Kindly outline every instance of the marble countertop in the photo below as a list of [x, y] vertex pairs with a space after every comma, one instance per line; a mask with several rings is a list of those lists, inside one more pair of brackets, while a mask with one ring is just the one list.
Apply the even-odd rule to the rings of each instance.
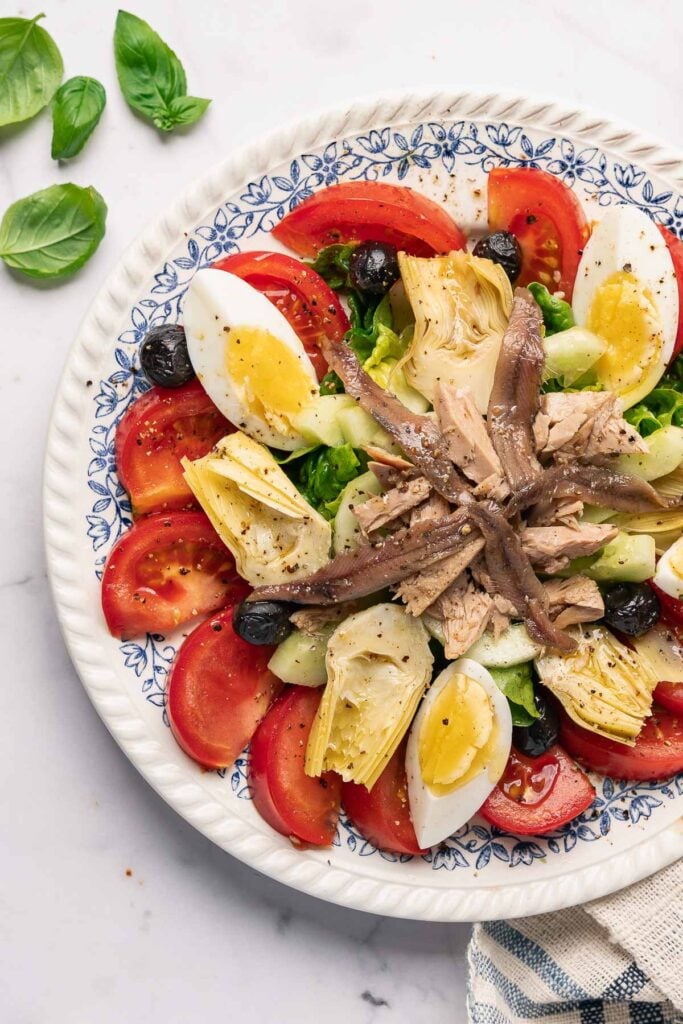
[[[334, 8], [318, 2], [137, 0], [133, 10], [150, 21], [183, 58], [191, 93], [215, 99], [205, 119], [191, 131], [163, 138], [127, 110], [118, 91], [110, 51], [116, 4], [108, 0], [46, 0], [40, 6], [65, 58], [66, 76], [89, 73], [103, 80], [110, 98], [100, 127], [81, 157], [60, 168], [49, 160], [50, 122], [45, 112], [26, 126], [0, 131], [0, 207], [58, 180], [96, 185], [110, 205], [107, 235], [97, 254], [78, 276], [60, 286], [35, 286], [0, 270], [2, 325], [1, 422], [3, 480], [0, 618], [6, 665], [0, 690], [0, 745], [6, 772], [0, 829], [0, 1018], [8, 1024], [116, 1024], [125, 1021], [177, 1024], [248, 1014], [260, 1024], [288, 1022], [464, 1022], [467, 926], [402, 922], [339, 909], [290, 891], [223, 854], [166, 807], [122, 756], [85, 696], [60, 639], [46, 580], [41, 531], [41, 463], [51, 403], [71, 339], [92, 297], [126, 245], [191, 179], [236, 146], [285, 121], [356, 96], [409, 87], [495, 87], [556, 97], [597, 110], [683, 147], [678, 56], [683, 44], [683, 20], [677, 0], [636, 0], [575, 2], [425, 0], [408, 19], [397, 2], [352, 0]], [[35, 13], [22, 1], [1, 0], [0, 16]]]

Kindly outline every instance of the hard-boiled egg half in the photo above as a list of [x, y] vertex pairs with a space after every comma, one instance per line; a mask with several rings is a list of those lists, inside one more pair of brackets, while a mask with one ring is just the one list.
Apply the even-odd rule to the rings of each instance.
[[240, 278], [222, 270], [204, 269], [195, 274], [184, 299], [183, 318], [190, 359], [198, 377], [213, 402], [230, 421], [252, 437], [268, 445], [285, 450], [294, 450], [307, 444], [291, 421], [319, 394], [315, 370], [298, 337], [283, 315], [266, 297]]
[[436, 679], [425, 696], [411, 728], [406, 753], [406, 765], [410, 810], [418, 844], [423, 848], [433, 846], [449, 836], [469, 819], [481, 806], [503, 773], [511, 748], [512, 722], [507, 700], [486, 668], [471, 659], [464, 658], [452, 663]]
[[653, 583], [662, 591], [668, 595], [679, 600], [683, 600], [683, 537], [681, 537], [666, 550], [659, 559], [653, 579]]
[[622, 205], [610, 209], [592, 232], [581, 259], [574, 288], [572, 304], [577, 323], [603, 338], [609, 345], [595, 366], [600, 383], [620, 396], [623, 408], [629, 408], [650, 392], [660, 378], [672, 356], [678, 321], [678, 293], [673, 263], [664, 239], [648, 216], [633, 206]]

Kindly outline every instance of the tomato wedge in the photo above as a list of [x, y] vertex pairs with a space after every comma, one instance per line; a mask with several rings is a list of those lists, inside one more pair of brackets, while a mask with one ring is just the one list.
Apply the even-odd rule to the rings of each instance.
[[539, 169], [523, 168], [493, 168], [488, 177], [488, 222], [491, 231], [505, 230], [515, 234], [522, 250], [522, 267], [517, 283], [521, 286], [538, 280], [552, 291], [562, 290], [570, 302], [580, 258], [589, 235], [589, 227], [578, 198], [562, 181], [548, 172]]
[[653, 713], [647, 720], [633, 747], [604, 738], [580, 727], [563, 712], [561, 723], [561, 741], [568, 751], [590, 769], [618, 779], [639, 780], [649, 780], [662, 779], [683, 770], [683, 718], [676, 717], [672, 712], [654, 705]]
[[683, 626], [683, 601], [680, 600], [666, 593], [650, 580], [648, 580], [649, 585], [654, 591], [659, 599], [661, 620], [666, 624], [676, 629], [680, 630]]
[[342, 803], [352, 823], [365, 838], [380, 849], [403, 854], [419, 855], [426, 852], [419, 847], [410, 815], [408, 798], [405, 759], [406, 739], [397, 749], [372, 789], [368, 791], [365, 786], [354, 783], [344, 783], [342, 790]]
[[117, 471], [121, 482], [130, 495], [134, 515], [196, 507], [194, 497], [182, 474], [180, 459], [185, 456], [192, 460], [205, 456], [218, 440], [235, 429], [218, 410], [197, 380], [176, 389], [154, 387], [131, 404], [117, 427], [115, 446]]
[[677, 332], [673, 351], [672, 360], [683, 350], [683, 242], [673, 233], [661, 225], [657, 225], [666, 243], [673, 261], [677, 282], [679, 305], [679, 316]]
[[372, 181], [357, 181], [333, 185], [309, 197], [282, 219], [271, 231], [278, 240], [301, 256], [312, 257], [321, 249], [333, 243], [371, 241], [390, 243], [414, 256], [428, 256], [466, 248], [465, 236], [443, 207], [407, 187]]
[[232, 621], [233, 608], [229, 607], [197, 626], [184, 642], [176, 655], [167, 684], [166, 706], [172, 731], [176, 740], [185, 753], [202, 766], [213, 769], [230, 766], [249, 741], [282, 684], [267, 668], [274, 647], [255, 647], [242, 639], [234, 632]]
[[480, 810], [481, 816], [502, 830], [521, 835], [539, 835], [555, 830], [587, 809], [595, 798], [595, 790], [587, 776], [559, 745], [555, 745], [538, 758], [530, 758], [512, 749], [504, 774]]
[[252, 740], [248, 776], [255, 808], [266, 822], [297, 845], [327, 846], [334, 838], [339, 811], [341, 780], [334, 772], [326, 772], [319, 778], [307, 776], [304, 770], [305, 753], [309, 735], [321, 698], [321, 690], [295, 685], [287, 688], [277, 699], [258, 728]]
[[283, 314], [297, 334], [314, 366], [320, 380], [328, 370], [321, 349], [322, 338], [327, 338], [333, 341], [341, 341], [350, 326], [347, 315], [336, 294], [318, 274], [299, 260], [278, 252], [256, 251], [233, 254], [215, 263], [214, 268], [228, 271], [243, 279], [267, 297]]
[[107, 559], [102, 580], [102, 607], [110, 632], [124, 640], [147, 632], [164, 633], [200, 615], [208, 614], [230, 602], [240, 601], [248, 591], [246, 583], [237, 575], [234, 560], [205, 515], [199, 512], [156, 513], [140, 520], [118, 540]]
[[678, 682], [660, 681], [653, 692], [654, 700], [662, 707], [670, 711], [675, 715], [683, 719], [683, 682]]

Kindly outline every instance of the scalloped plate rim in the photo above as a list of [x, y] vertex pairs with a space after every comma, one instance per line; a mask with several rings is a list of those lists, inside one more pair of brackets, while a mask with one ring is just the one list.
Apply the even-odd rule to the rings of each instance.
[[185, 774], [182, 766], [154, 750], [155, 745], [129, 695], [123, 693], [105, 657], [97, 662], [97, 642], [78, 621], [91, 611], [78, 601], [78, 573], [69, 573], [69, 548], [59, 534], [68, 528], [68, 490], [77, 483], [59, 480], [59, 467], [70, 460], [69, 439], [79, 437], [86, 414], [88, 394], [76, 369], [81, 362], [95, 361], [108, 332], [107, 319], [119, 316], [137, 296], [138, 287], [185, 228], [242, 183], [307, 147], [382, 124], [463, 113], [470, 117], [510, 120], [540, 128], [552, 126], [629, 156], [643, 166], [652, 166], [678, 190], [683, 190], [682, 158], [675, 150], [637, 131], [552, 100], [520, 97], [508, 92], [439, 92], [397, 92], [355, 100], [342, 107], [290, 123], [247, 144], [192, 183], [131, 244], [100, 287], [79, 328], [60, 379], [50, 419], [44, 465], [44, 534], [49, 578], [62, 635], [85, 690], [113, 738], [155, 791], [193, 826], [226, 851], [265, 874], [303, 892], [343, 906], [399, 918], [439, 921], [469, 921], [547, 912], [607, 895], [656, 871], [683, 856], [683, 830], [680, 819], [610, 857], [609, 879], [605, 879], [604, 861], [568, 870], [550, 879], [521, 880], [502, 885], [436, 887], [425, 884], [384, 882], [333, 866], [321, 873], [317, 864], [304, 861], [296, 851], [282, 848], [280, 836], [264, 836], [210, 797]]

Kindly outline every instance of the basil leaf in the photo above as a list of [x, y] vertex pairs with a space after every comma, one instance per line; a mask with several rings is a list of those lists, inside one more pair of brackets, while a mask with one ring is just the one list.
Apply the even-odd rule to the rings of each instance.
[[0, 126], [21, 122], [34, 116], [49, 103], [58, 87], [63, 74], [63, 62], [59, 51], [52, 38], [37, 22], [45, 14], [39, 14], [34, 19], [12, 18], [0, 18]]
[[207, 99], [199, 98], [185, 95], [174, 99], [170, 103], [166, 122], [170, 127], [163, 127], [157, 124], [162, 130], [169, 131], [176, 127], [193, 124], [202, 117], [211, 101]]
[[535, 703], [533, 681], [530, 662], [506, 668], [489, 668], [490, 673], [510, 704], [513, 721], [514, 725], [530, 725], [531, 721], [539, 717], [539, 713]]
[[104, 87], [95, 79], [83, 76], [77, 76], [64, 83], [57, 91], [53, 106], [53, 130], [51, 154], [53, 159], [62, 160], [70, 158], [79, 153], [99, 122], [106, 103], [106, 95]]
[[147, 22], [128, 12], [120, 10], [117, 16], [114, 40], [115, 61], [119, 83], [125, 99], [131, 108], [149, 119], [160, 130], [167, 132], [178, 126], [193, 123], [203, 115], [210, 101], [188, 96], [185, 72], [179, 59]]
[[92, 187], [85, 188], [70, 183], [52, 186], [17, 201], [8, 208], [0, 224], [0, 258], [9, 266], [31, 277], [44, 279], [64, 277], [80, 268], [94, 253], [104, 235], [107, 207], [99, 193]]

